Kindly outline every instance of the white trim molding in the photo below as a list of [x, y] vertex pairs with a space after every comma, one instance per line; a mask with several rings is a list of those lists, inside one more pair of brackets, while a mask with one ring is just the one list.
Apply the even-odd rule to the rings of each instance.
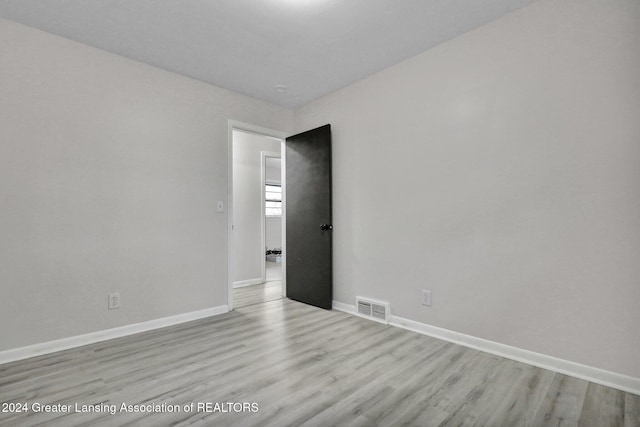
[[127, 336], [208, 317], [219, 315], [228, 312], [228, 306], [224, 305], [205, 309], [147, 321], [90, 333], [46, 342], [8, 350], [0, 351], [0, 364], [2, 364], [56, 352], [108, 340]]
[[[275, 158], [280, 159], [280, 153], [276, 152], [261, 151], [261, 247], [263, 251], [266, 247], [266, 221], [268, 217], [266, 215], [266, 187], [267, 183], [266, 176], [266, 158]], [[261, 271], [263, 284], [266, 282], [266, 253], [261, 258]], [[282, 145], [282, 140], [279, 141]]]
[[[597, 368], [539, 353], [480, 338], [393, 315], [390, 315], [389, 325], [447, 341], [467, 347], [552, 371], [631, 393], [640, 395], [640, 378], [633, 377]], [[333, 308], [337, 310], [370, 320], [368, 317], [358, 316], [355, 306], [333, 300]]]
[[344, 312], [350, 314], [355, 315], [359, 317], [364, 317], [362, 316], [358, 316], [358, 314], [355, 305], [346, 304], [335, 300], [333, 300], [332, 303], [332, 308], [338, 311]]
[[[227, 127], [227, 162], [228, 166], [227, 175], [227, 237], [227, 306], [229, 310], [233, 310], [233, 291], [234, 287], [233, 276], [233, 263], [234, 259], [233, 254], [234, 241], [233, 236], [233, 131], [235, 130], [252, 133], [281, 140], [282, 172], [282, 176], [284, 177], [285, 158], [284, 160], [285, 145], [284, 141], [289, 134], [283, 132], [265, 128], [234, 120], [228, 118]], [[285, 203], [283, 194], [283, 212], [282, 221], [283, 249], [284, 251], [285, 231], [286, 229], [284, 225], [285, 219], [284, 205]], [[283, 276], [283, 296], [286, 296], [286, 273]], [[286, 253], [283, 257], [283, 271], [286, 272], [285, 268], [286, 258]], [[285, 190], [285, 182], [283, 178], [282, 183], [283, 193]]]

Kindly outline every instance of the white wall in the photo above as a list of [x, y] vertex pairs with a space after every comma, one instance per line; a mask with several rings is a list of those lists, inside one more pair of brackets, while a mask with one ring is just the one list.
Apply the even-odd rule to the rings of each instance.
[[267, 217], [266, 220], [265, 237], [266, 247], [270, 249], [282, 249], [282, 234], [281, 217]]
[[281, 163], [280, 159], [276, 159], [271, 157], [267, 158], [265, 176], [266, 183], [281, 184]]
[[255, 134], [238, 131], [233, 131], [233, 243], [233, 282], [262, 281], [262, 261], [265, 256], [265, 249], [262, 242], [262, 166], [262, 151], [279, 153], [281, 148], [281, 142], [275, 139]]
[[[632, 0], [543, 0], [298, 110], [295, 118], [298, 131], [332, 123], [334, 142], [335, 299], [352, 305], [357, 294], [392, 302], [392, 314], [640, 378], [640, 334], [637, 303], [640, 298], [640, 167], [640, 97], [639, 2]], [[292, 129], [289, 111], [0, 19], [0, 280], [3, 302], [0, 312], [0, 350], [226, 304], [226, 214], [215, 213], [215, 200], [225, 199], [227, 176], [227, 122], [229, 118], [283, 131]], [[124, 308], [106, 311], [106, 294], [121, 291]], [[429, 308], [418, 305], [420, 288], [433, 289], [434, 306]], [[380, 169], [392, 171], [379, 180]]]
[[[352, 305], [357, 294], [390, 302], [395, 315], [502, 343], [640, 378], [640, 309], [640, 61], [640, 2], [627, 0], [543, 0], [295, 111], [295, 124], [298, 132], [331, 122], [333, 131], [334, 189], [335, 298]], [[433, 307], [420, 306], [422, 288], [433, 290]], [[389, 171], [381, 180], [379, 170]]]
[[[228, 118], [282, 131], [290, 131], [292, 116], [290, 111], [4, 20], [0, 20], [0, 281], [2, 300], [0, 315], [0, 350], [12, 348], [227, 304], [227, 213], [216, 213], [216, 200], [227, 200], [227, 132]], [[107, 312], [107, 293], [120, 291], [124, 308]]]

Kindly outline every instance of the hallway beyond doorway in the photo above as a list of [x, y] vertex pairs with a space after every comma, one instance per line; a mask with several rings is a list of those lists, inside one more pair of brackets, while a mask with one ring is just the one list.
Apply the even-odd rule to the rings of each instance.
[[274, 300], [282, 298], [282, 264], [274, 262], [266, 262], [266, 283], [236, 288], [233, 291], [234, 307], [242, 307]]

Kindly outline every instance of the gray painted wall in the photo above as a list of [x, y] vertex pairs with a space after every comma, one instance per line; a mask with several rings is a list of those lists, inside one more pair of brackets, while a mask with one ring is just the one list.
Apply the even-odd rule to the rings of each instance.
[[[352, 305], [357, 294], [390, 301], [395, 315], [640, 378], [640, 334], [637, 303], [640, 298], [640, 167], [640, 100], [639, 1], [541, 0], [528, 7], [295, 111], [296, 128], [301, 131], [332, 122], [334, 146], [335, 297]], [[215, 200], [225, 199], [227, 178], [227, 122], [229, 118], [283, 131], [292, 130], [292, 112], [0, 19], [0, 203], [0, 281], [3, 291], [3, 308], [0, 312], [0, 350], [226, 304], [226, 215], [215, 212]], [[105, 295], [113, 290], [122, 292], [123, 309], [107, 312]], [[418, 305], [422, 288], [433, 290], [433, 308]]]
[[[638, 307], [640, 299], [640, 71], [640, 1], [542, 0], [295, 111], [295, 124], [298, 132], [331, 122], [334, 145], [335, 298], [352, 305], [357, 294], [390, 302], [393, 315], [640, 378], [640, 317]], [[433, 291], [433, 307], [420, 305], [421, 288]]]
[[[0, 285], [2, 289], [2, 308], [0, 312], [0, 350], [23, 346], [227, 304], [227, 214], [216, 212], [216, 200], [226, 200], [228, 163], [228, 118], [287, 132], [292, 127], [292, 113], [287, 110], [35, 30], [0, 19]], [[123, 308], [107, 311], [107, 293], [120, 291]]]
[[[280, 159], [268, 158], [266, 164], [266, 171], [265, 178], [268, 183], [272, 183], [281, 184], [281, 164]], [[278, 153], [280, 152], [278, 149]]]

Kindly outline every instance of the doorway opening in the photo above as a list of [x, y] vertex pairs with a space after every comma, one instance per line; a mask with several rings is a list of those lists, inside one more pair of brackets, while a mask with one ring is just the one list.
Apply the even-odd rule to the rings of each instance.
[[285, 214], [285, 187], [283, 165], [284, 134], [277, 132], [237, 122], [229, 122], [229, 177], [228, 202], [229, 233], [228, 240], [229, 252], [228, 275], [229, 285], [228, 304], [231, 309], [279, 299], [286, 295], [285, 278], [286, 253], [285, 248]]

